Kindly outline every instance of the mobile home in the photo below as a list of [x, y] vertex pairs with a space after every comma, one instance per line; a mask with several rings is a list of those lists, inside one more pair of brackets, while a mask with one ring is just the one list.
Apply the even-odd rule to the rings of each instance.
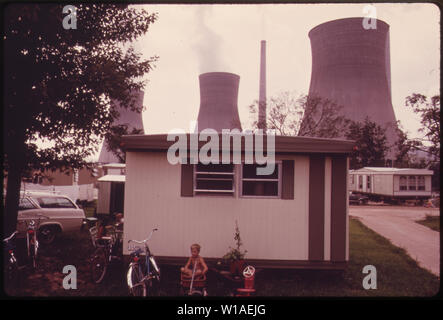
[[98, 195], [97, 208], [97, 215], [106, 215], [124, 212], [124, 200], [125, 178], [125, 164], [115, 163], [113, 164], [109, 164], [103, 165], [103, 168], [105, 175], [101, 177], [97, 180]]
[[[265, 267], [343, 268], [349, 258], [348, 231], [348, 157], [353, 145], [351, 141], [339, 140], [275, 136], [275, 168], [273, 174], [266, 176], [256, 176], [256, 164], [244, 163], [247, 149], [242, 143], [240, 164], [172, 164], [168, 161], [167, 150], [174, 142], [167, 140], [167, 135], [135, 135], [122, 137], [126, 155], [125, 208], [124, 243], [131, 239], [144, 239], [152, 228], [159, 228], [150, 241], [150, 247], [162, 263], [183, 264], [190, 253], [189, 248], [192, 243], [199, 243], [202, 247], [201, 253], [209, 263], [214, 263], [222, 257], [234, 243], [234, 227], [237, 220], [249, 264]], [[231, 146], [229, 150], [232, 156], [234, 151]], [[197, 147], [201, 151], [202, 141]], [[126, 247], [123, 254], [129, 254]], [[187, 134], [188, 142], [191, 135]]]
[[351, 170], [349, 176], [349, 183], [350, 191], [358, 192], [366, 194], [375, 199], [396, 200], [421, 199], [427, 199], [431, 197], [431, 182], [433, 171], [425, 169], [403, 168], [365, 167], [357, 170]]

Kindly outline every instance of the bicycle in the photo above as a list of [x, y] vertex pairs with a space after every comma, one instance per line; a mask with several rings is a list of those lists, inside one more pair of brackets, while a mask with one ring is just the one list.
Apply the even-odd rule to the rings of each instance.
[[[49, 219], [49, 217], [38, 214], [40, 215], [35, 216], [39, 218], [30, 218], [25, 220], [26, 226], [26, 237], [27, 253], [28, 263], [33, 270], [37, 269], [37, 264], [39, 244], [37, 234], [38, 228], [39, 230], [40, 222], [41, 218]], [[37, 224], [36, 222], [37, 219]]]
[[89, 229], [90, 234], [93, 245], [95, 249], [90, 259], [91, 272], [92, 276], [92, 280], [97, 284], [101, 283], [105, 277], [110, 263], [115, 260], [122, 261], [121, 255], [122, 239], [121, 235], [122, 231], [117, 229], [119, 225], [114, 226], [107, 226], [108, 232], [111, 236], [99, 236], [97, 225]]
[[18, 231], [14, 231], [9, 237], [3, 239], [4, 245], [4, 262], [6, 262], [5, 269], [4, 267], [5, 272], [4, 277], [5, 284], [5, 288], [12, 288], [17, 286], [19, 277], [19, 269], [16, 257], [15, 256], [15, 237]]
[[[127, 273], [127, 282], [130, 293], [135, 296], [142, 296], [144, 297], [151, 293], [154, 285], [154, 280], [157, 285], [160, 281], [160, 270], [151, 252], [147, 243], [153, 235], [153, 232], [159, 229], [154, 228], [146, 239], [141, 241], [135, 240], [128, 240], [128, 251], [133, 251], [130, 256], [130, 262]], [[133, 242], [144, 245], [144, 250], [139, 247], [129, 247], [129, 242]], [[144, 252], [145, 256], [145, 261], [141, 260], [139, 256]]]

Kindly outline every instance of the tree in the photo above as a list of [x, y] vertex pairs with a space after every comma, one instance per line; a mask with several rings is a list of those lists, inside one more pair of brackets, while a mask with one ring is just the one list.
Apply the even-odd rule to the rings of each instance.
[[107, 142], [106, 149], [111, 152], [119, 159], [120, 163], [125, 163], [125, 159], [126, 153], [121, 149], [122, 137], [123, 135], [136, 134], [142, 134], [144, 130], [140, 129], [132, 128], [132, 130], [129, 130], [128, 125], [116, 125], [112, 126], [105, 136], [105, 141]]
[[395, 156], [394, 163], [395, 161], [395, 167], [403, 168], [412, 167], [416, 168], [423, 167], [412, 154], [415, 149], [421, 145], [421, 143], [408, 137], [408, 133], [402, 128], [400, 121], [397, 121], [397, 125], [395, 128], [397, 134], [397, 138], [395, 143], [393, 147], [394, 148]]
[[[303, 136], [333, 138], [339, 137], [348, 123], [345, 117], [340, 114], [341, 107], [331, 101], [317, 97], [304, 95], [297, 97], [291, 92], [283, 92], [275, 97], [272, 97], [267, 104], [267, 128], [275, 130], [278, 135], [293, 136]], [[259, 103], [256, 101], [250, 107], [250, 114], [256, 119], [257, 117]], [[253, 128], [258, 128], [258, 120], [254, 120], [253, 123]]]
[[[63, 5], [49, 3], [45, 4], [9, 4], [4, 11], [4, 137], [4, 167], [7, 174], [7, 190], [4, 221], [5, 232], [12, 232], [16, 226], [21, 180], [26, 172], [36, 169], [79, 168], [85, 165], [85, 158], [97, 151], [97, 146], [119, 114], [110, 103], [111, 99], [119, 102], [123, 106], [139, 112], [130, 93], [145, 87], [145, 81], [141, 78], [151, 70], [156, 57], [144, 60], [130, 47], [131, 42], [147, 32], [149, 27], [158, 16], [136, 8], [128, 8], [128, 4], [77, 4], [77, 29], [64, 29], [63, 24]], [[43, 141], [47, 147], [39, 147]]]
[[346, 134], [346, 138], [350, 140], [355, 140], [356, 146], [350, 156], [350, 169], [357, 169], [368, 166], [384, 166], [386, 153], [388, 151], [386, 134], [386, 130], [379, 125], [371, 121], [368, 117], [362, 122], [352, 121]]
[[418, 131], [424, 134], [422, 137], [412, 140], [415, 144], [414, 149], [426, 152], [430, 157], [429, 164], [435, 164], [440, 162], [440, 96], [436, 95], [429, 99], [424, 95], [415, 93], [410, 96], [406, 97], [406, 106], [412, 108], [413, 111], [421, 117], [421, 127]]

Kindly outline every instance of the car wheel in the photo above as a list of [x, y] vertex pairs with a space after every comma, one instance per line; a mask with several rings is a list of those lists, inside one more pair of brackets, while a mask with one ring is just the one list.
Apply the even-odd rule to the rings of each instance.
[[42, 244], [47, 245], [52, 243], [55, 239], [57, 231], [55, 227], [45, 226], [44, 226], [39, 229], [39, 237], [38, 239]]

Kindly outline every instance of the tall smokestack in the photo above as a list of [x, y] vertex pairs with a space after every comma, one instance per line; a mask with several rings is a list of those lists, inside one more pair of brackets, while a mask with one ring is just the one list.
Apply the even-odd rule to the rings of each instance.
[[258, 121], [258, 128], [261, 129], [266, 130], [267, 127], [266, 122], [266, 41], [262, 39], [261, 43], [260, 58], [260, 68], [259, 91], [259, 100]]
[[396, 140], [395, 130], [396, 126], [396, 120], [391, 99], [391, 85], [389, 43], [389, 24], [377, 19], [376, 29], [364, 29], [363, 24], [363, 18], [346, 18], [327, 22], [314, 27], [309, 33], [312, 52], [312, 69], [309, 95], [331, 100], [339, 105], [343, 106], [341, 113], [349, 119], [362, 122], [367, 116], [372, 121], [383, 127], [387, 127], [386, 135], [389, 145], [393, 145]]
[[231, 130], [236, 128], [242, 131], [237, 104], [239, 83], [240, 77], [235, 74], [223, 72], [211, 72], [199, 75], [200, 91], [200, 107], [198, 117], [198, 132], [208, 128], [214, 129], [218, 132], [222, 132], [222, 128]]

